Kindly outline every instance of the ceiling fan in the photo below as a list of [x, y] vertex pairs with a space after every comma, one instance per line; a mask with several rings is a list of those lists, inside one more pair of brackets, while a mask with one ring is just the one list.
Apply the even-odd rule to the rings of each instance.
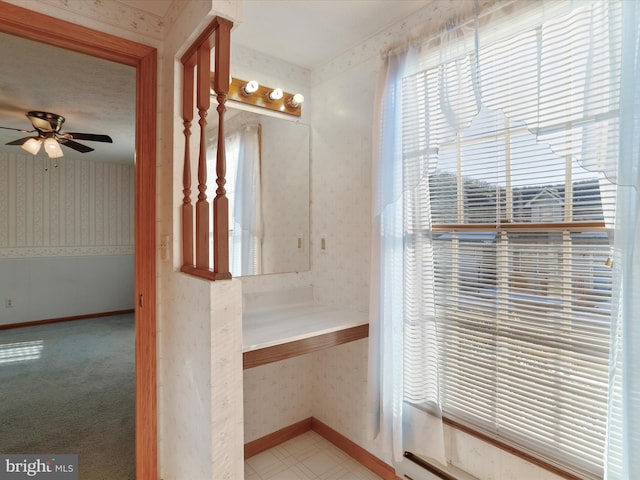
[[37, 154], [43, 143], [47, 154], [51, 158], [63, 157], [63, 153], [60, 145], [67, 147], [82, 153], [86, 153], [95, 150], [83, 144], [77, 142], [74, 140], [80, 140], [112, 143], [112, 139], [108, 135], [84, 133], [66, 132], [60, 132], [61, 128], [66, 119], [63, 116], [53, 113], [38, 111], [29, 111], [26, 115], [29, 119], [35, 130], [26, 130], [7, 127], [0, 127], [0, 128], [27, 133], [37, 132], [37, 136], [25, 137], [8, 143], [5, 145], [20, 145], [25, 150], [33, 154]]

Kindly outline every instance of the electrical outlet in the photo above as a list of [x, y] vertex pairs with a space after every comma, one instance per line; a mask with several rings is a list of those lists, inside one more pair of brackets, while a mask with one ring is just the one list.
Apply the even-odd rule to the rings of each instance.
[[14, 304], [13, 299], [9, 298], [6, 298], [5, 301], [5, 308], [10, 308], [14, 307]]

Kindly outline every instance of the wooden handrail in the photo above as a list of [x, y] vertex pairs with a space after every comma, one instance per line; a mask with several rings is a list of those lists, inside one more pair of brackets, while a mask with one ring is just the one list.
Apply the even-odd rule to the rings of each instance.
[[[224, 140], [224, 115], [226, 111], [226, 101], [229, 89], [230, 55], [230, 34], [233, 23], [225, 19], [216, 16], [211, 23], [182, 57], [183, 71], [183, 119], [185, 142], [185, 149], [183, 171], [183, 201], [181, 209], [182, 220], [182, 264], [181, 271], [210, 280], [228, 279], [232, 276], [229, 271], [228, 216], [228, 201], [225, 188], [226, 159]], [[210, 105], [210, 90], [212, 86], [218, 103], [218, 144], [216, 162], [216, 195], [213, 201], [213, 268], [210, 267], [209, 249], [210, 245], [210, 203], [207, 198], [207, 179], [206, 136], [207, 116]], [[197, 166], [198, 194], [195, 206], [195, 227], [194, 224], [194, 210], [191, 197], [192, 185], [192, 162], [190, 150], [191, 128], [194, 115], [194, 107], [197, 107], [200, 130], [198, 161]], [[215, 48], [214, 62], [215, 68], [214, 81], [211, 83], [211, 51]]]

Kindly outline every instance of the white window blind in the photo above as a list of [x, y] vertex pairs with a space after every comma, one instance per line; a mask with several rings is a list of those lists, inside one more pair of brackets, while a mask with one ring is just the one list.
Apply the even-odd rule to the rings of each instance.
[[[419, 292], [425, 278], [433, 281], [438, 335], [440, 399], [446, 416], [564, 469], [588, 478], [602, 477], [608, 389], [609, 335], [611, 309], [610, 230], [615, 204], [615, 188], [594, 166], [616, 153], [618, 95], [619, 5], [615, 2], [589, 2], [562, 18], [554, 19], [487, 46], [415, 75], [404, 79], [403, 147], [405, 180], [415, 187], [405, 196], [406, 280], [410, 294]], [[405, 357], [405, 402], [428, 407], [422, 386], [432, 372], [420, 372], [424, 353], [416, 350], [420, 328], [410, 332]]]

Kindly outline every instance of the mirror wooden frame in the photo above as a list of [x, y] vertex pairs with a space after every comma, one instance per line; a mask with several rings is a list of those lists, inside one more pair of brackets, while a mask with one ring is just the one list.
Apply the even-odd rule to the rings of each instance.
[[155, 220], [156, 198], [156, 130], [157, 94], [157, 52], [155, 48], [91, 29], [0, 1], [0, 32], [6, 33], [58, 47], [131, 66], [136, 67], [136, 122], [135, 211], [135, 338], [136, 388], [136, 480], [157, 480], [157, 408], [156, 385], [156, 257]]

